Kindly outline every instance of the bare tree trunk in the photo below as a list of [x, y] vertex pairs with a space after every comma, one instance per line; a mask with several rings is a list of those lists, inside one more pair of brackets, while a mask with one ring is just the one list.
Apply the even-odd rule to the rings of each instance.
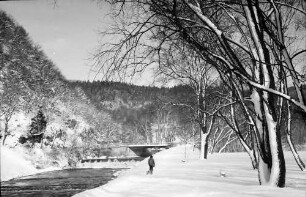
[[[259, 180], [261, 184], [267, 184], [279, 187], [285, 187], [286, 172], [285, 161], [281, 141], [281, 137], [279, 127], [277, 124], [277, 117], [274, 104], [274, 97], [272, 94], [265, 91], [258, 92], [254, 88], [251, 98], [255, 108], [257, 127], [259, 131], [261, 139], [257, 139], [261, 142], [261, 158], [258, 165], [259, 175]], [[253, 3], [249, 1], [244, 0], [245, 5], [243, 6], [252, 40], [257, 52], [256, 63], [254, 63], [255, 72], [259, 79], [260, 85], [261, 83], [265, 89], [275, 89], [275, 85], [274, 74], [271, 65], [269, 52], [266, 46], [264, 38], [260, 28], [258, 25], [262, 19], [258, 14], [258, 11], [255, 4], [258, 6], [257, 2]]]
[[[273, 111], [273, 107], [272, 109], [267, 105], [268, 101], [268, 94], [264, 92], [261, 98], [260, 94], [255, 90], [253, 90], [252, 99], [255, 107], [255, 111], [257, 115], [256, 123], [260, 133], [260, 146], [261, 152], [258, 165], [259, 179], [260, 184], [264, 185], [268, 185], [280, 187], [284, 187], [285, 185], [286, 172], [285, 161], [282, 148], [280, 132], [277, 128], [277, 123], [274, 118]], [[263, 99], [263, 102], [262, 102], [258, 99]]]
[[228, 138], [224, 145], [222, 146], [218, 152], [218, 153], [222, 153], [223, 150], [232, 142], [238, 138], [231, 138], [233, 139], [229, 138], [232, 136], [228, 135]]
[[202, 160], [207, 159], [208, 145], [208, 134], [203, 132], [202, 130], [201, 133], [201, 143], [200, 158]]
[[208, 145], [208, 141], [209, 133], [207, 129], [207, 116], [205, 112], [206, 108], [206, 104], [205, 97], [206, 91], [204, 87], [204, 82], [201, 82], [198, 87], [198, 118], [199, 124], [201, 131], [201, 140], [200, 159], [202, 160], [207, 159]]
[[[211, 147], [210, 153], [212, 154], [217, 144], [221, 142], [224, 138], [229, 136], [230, 134], [231, 136], [232, 130], [230, 130], [226, 132], [225, 131], [226, 128], [221, 129], [221, 131], [218, 127], [214, 133], [214, 136], [213, 136], [211, 144], [212, 144]], [[217, 132], [218, 134], [216, 137]]]
[[[231, 110], [231, 114], [234, 130], [240, 142], [246, 151], [250, 158], [252, 163], [253, 169], [257, 169], [257, 160], [256, 155], [254, 149], [251, 149], [251, 148], [247, 143], [243, 137], [236, 120], [236, 115], [235, 110], [233, 105], [231, 105], [230, 110]], [[233, 97], [233, 93], [232, 92], [231, 98]], [[249, 120], [252, 117], [248, 117]], [[234, 84], [233, 86], [235, 87]], [[232, 103], [232, 98], [231, 101]]]
[[207, 134], [206, 136], [208, 137], [205, 137], [204, 151], [204, 159], [207, 159], [208, 151], [209, 141], [208, 140], [209, 138]]
[[288, 143], [291, 151], [294, 157], [297, 164], [302, 171], [305, 171], [305, 166], [304, 162], [303, 162], [295, 148], [294, 144], [292, 143], [291, 134], [291, 120], [292, 116], [291, 118], [290, 104], [291, 103], [287, 102], [288, 121], [286, 132], [287, 140]]
[[[284, 58], [284, 60], [289, 68], [291, 78], [293, 82], [293, 85], [297, 94], [298, 99], [301, 104], [305, 106], [305, 99], [303, 93], [302, 83], [300, 83], [300, 81], [296, 71], [294, 67], [287, 48], [285, 47], [281, 47], [281, 53]], [[273, 6], [275, 17], [277, 29], [277, 34], [279, 42], [280, 45], [285, 46], [283, 29], [282, 26], [281, 14], [280, 14], [279, 10], [275, 4], [274, 1], [271, 1], [271, 2]]]
[[[203, 126], [201, 129], [201, 146], [200, 157], [201, 161], [203, 159], [207, 159], [208, 153], [209, 141], [209, 137], [211, 133], [215, 118], [216, 117], [212, 116], [209, 123], [209, 128], [206, 127], [207, 123], [206, 121], [204, 128]], [[206, 116], [205, 114], [205, 118], [206, 120]]]
[[3, 132], [2, 137], [2, 145], [6, 144], [5, 143], [5, 141], [8, 135], [8, 124], [9, 120], [6, 118], [5, 119], [5, 123]]
[[[1, 130], [1, 145], [4, 145], [4, 138], [5, 134], [4, 129], [0, 128]], [[1, 123], [0, 122], [0, 124], [1, 124]]]
[[[56, 130], [54, 137], [53, 135], [52, 145], [51, 143], [51, 148], [53, 148], [55, 141], [55, 140], [57, 136], [58, 130]], [[52, 130], [53, 130], [53, 129], [52, 128]]]

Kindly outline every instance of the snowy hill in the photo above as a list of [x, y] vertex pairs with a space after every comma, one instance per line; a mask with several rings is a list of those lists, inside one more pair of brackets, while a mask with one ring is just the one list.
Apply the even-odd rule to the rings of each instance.
[[[257, 171], [253, 170], [249, 159], [246, 153], [232, 153], [216, 154], [210, 155], [208, 160], [199, 160], [197, 151], [193, 152], [191, 147], [187, 147], [186, 152], [187, 157], [185, 159], [185, 146], [180, 146], [158, 153], [154, 156], [156, 165], [153, 176], [145, 174], [148, 169], [147, 159], [134, 168], [122, 174], [116, 179], [103, 186], [77, 194], [75, 197], [96, 197], [100, 196], [107, 197], [119, 197], [126, 196], [137, 197], [154, 196], [159, 197], [164, 196], [175, 197], [212, 196], [216, 197], [235, 196], [256, 196], [275, 197], [273, 196], [284, 197], [292, 196], [299, 197], [305, 197], [306, 193], [306, 173], [299, 170], [290, 152], [286, 152], [287, 161], [287, 187], [281, 189], [268, 186], [260, 186], [257, 177]], [[302, 157], [306, 159], [306, 152], [301, 152]]]
[[[101, 138], [105, 139], [106, 131], [111, 132], [115, 135], [119, 130], [117, 125], [106, 112], [98, 110], [94, 107], [81, 89], [76, 87], [73, 88], [69, 87], [68, 82], [62, 75], [55, 65], [44, 53], [41, 48], [32, 41], [26, 30], [7, 14], [0, 10], [0, 51], [2, 63], [0, 67], [0, 132], [1, 146], [5, 146], [20, 151], [29, 162], [36, 168], [44, 168], [50, 166], [58, 166], [62, 167], [69, 164], [73, 165], [76, 161], [81, 159], [84, 154], [94, 154], [92, 149], [104, 142]], [[33, 123], [37, 115], [39, 111], [45, 119], [46, 125], [39, 130], [32, 129]], [[113, 142], [114, 138], [111, 137], [106, 140], [109, 143]]]

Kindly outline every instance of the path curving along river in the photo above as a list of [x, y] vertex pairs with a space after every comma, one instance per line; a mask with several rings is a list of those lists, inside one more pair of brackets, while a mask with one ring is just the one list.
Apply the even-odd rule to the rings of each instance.
[[112, 179], [116, 178], [115, 173], [126, 169], [118, 168], [114, 169], [110, 168], [101, 168], [97, 169], [93, 168], [85, 168], [81, 169], [69, 169], [54, 171], [46, 172], [33, 175], [10, 180], [1, 182], [1, 196], [17, 197], [48, 197], [52, 196], [57, 197], [69, 197], [77, 193], [81, 192], [85, 190], [94, 188], [105, 184]]

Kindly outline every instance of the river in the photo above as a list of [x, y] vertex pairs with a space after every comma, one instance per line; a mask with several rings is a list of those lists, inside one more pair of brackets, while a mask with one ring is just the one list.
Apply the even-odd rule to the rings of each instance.
[[116, 177], [114, 174], [118, 171], [125, 170], [123, 169], [101, 168], [97, 169], [93, 168], [85, 168], [81, 169], [68, 169], [41, 173], [1, 182], [1, 196], [7, 196], [11, 197], [15, 196], [30, 197], [47, 197], [51, 196], [58, 197], [68, 197], [85, 190], [94, 188], [105, 184]]

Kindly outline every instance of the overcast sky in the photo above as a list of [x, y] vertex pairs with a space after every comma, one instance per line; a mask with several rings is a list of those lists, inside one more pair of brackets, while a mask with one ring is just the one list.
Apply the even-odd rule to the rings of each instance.
[[98, 30], [105, 30], [111, 22], [111, 18], [107, 15], [110, 11], [108, 3], [99, 4], [99, 6], [96, 1], [88, 0], [57, 0], [57, 4], [54, 6], [54, 0], [26, 0], [24, 1], [0, 1], [0, 9], [4, 10], [10, 15], [22, 26], [26, 29], [34, 43], [39, 44], [47, 55], [57, 66], [65, 77], [70, 80], [89, 80], [93, 79], [94, 73], [89, 74], [90, 68], [89, 55], [97, 45], [98, 37]]

